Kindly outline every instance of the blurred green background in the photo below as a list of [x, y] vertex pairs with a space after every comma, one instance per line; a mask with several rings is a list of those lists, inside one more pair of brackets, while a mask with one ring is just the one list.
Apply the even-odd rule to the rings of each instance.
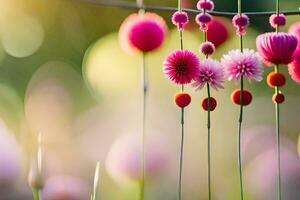
[[[32, 199], [27, 179], [30, 163], [36, 151], [36, 138], [40, 131], [44, 136], [45, 180], [49, 193], [60, 194], [70, 190], [75, 195], [62, 198], [66, 200], [79, 200], [88, 199], [88, 194], [91, 190], [95, 163], [99, 160], [101, 164], [101, 173], [99, 195], [102, 200], [134, 200], [138, 191], [137, 182], [128, 177], [128, 170], [135, 174], [140, 131], [141, 116], [140, 55], [130, 56], [121, 50], [118, 39], [118, 29], [126, 16], [137, 11], [123, 8], [101, 7], [92, 4], [66, 0], [2, 0], [0, 6], [0, 139], [0, 200]], [[169, 83], [162, 72], [162, 63], [167, 55], [179, 46], [178, 35], [170, 21], [171, 12], [158, 12], [166, 21], [170, 29], [167, 39], [162, 48], [147, 57], [150, 79], [150, 89], [148, 106], [147, 129], [149, 163], [155, 163], [149, 168], [146, 189], [147, 200], [176, 200], [176, 183], [179, 137], [179, 112], [173, 104], [173, 96], [179, 89]], [[276, 175], [274, 145], [274, 108], [271, 98], [273, 92], [264, 82], [245, 85], [253, 92], [254, 101], [245, 111], [243, 144], [246, 199], [268, 200], [275, 199]], [[218, 107], [212, 115], [212, 164], [213, 198], [221, 200], [236, 200], [239, 196], [236, 144], [236, 132], [239, 107], [232, 105], [229, 94], [239, 86], [227, 82], [225, 90], [212, 94], [218, 101]], [[201, 110], [201, 102], [205, 95], [204, 91], [196, 92], [188, 86], [187, 90], [194, 98], [186, 113], [186, 136], [184, 166], [183, 193], [185, 200], [207, 199], [207, 152], [206, 113]], [[283, 139], [283, 185], [284, 200], [300, 200], [300, 163], [297, 151], [297, 142], [300, 131], [299, 121], [300, 105], [300, 87], [288, 78], [288, 83], [282, 90], [286, 95], [286, 102], [282, 106], [281, 124]], [[245, 38], [245, 47], [255, 49], [255, 37], [262, 32], [270, 31], [267, 17], [251, 17], [251, 25]], [[275, 6], [275, 0], [244, 0], [243, 11], [273, 11]], [[203, 36], [196, 27], [184, 33], [185, 47], [197, 53]], [[231, 34], [227, 41], [218, 48], [215, 58], [219, 58], [230, 49], [238, 48], [239, 41], [230, 25], [230, 19], [225, 19]], [[216, 11], [236, 11], [236, 0], [215, 0]], [[145, 5], [171, 6], [175, 7], [178, 3], [173, 0], [146, 0]], [[300, 3], [296, 0], [286, 0], [281, 3], [282, 10], [298, 10]], [[300, 20], [299, 16], [290, 16], [288, 20], [288, 26], [293, 23]], [[185, 4], [195, 8], [196, 1], [185, 0]], [[116, 166], [119, 162], [116, 157], [124, 157], [120, 163], [125, 166]], [[57, 197], [46, 197], [50, 200], [62, 200]], [[285, 74], [289, 77], [286, 68], [282, 67]], [[265, 76], [272, 69], [266, 68]]]

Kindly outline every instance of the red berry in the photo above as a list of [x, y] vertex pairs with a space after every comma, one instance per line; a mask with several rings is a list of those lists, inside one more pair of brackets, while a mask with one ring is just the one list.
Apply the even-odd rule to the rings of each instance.
[[[214, 111], [217, 105], [217, 101], [214, 99], [216, 98], [210, 97], [210, 107], [210, 111]], [[208, 107], [209, 107], [208, 104], [209, 100], [208, 102], [208, 98], [205, 98], [202, 102], [202, 108], [206, 111], [208, 111], [209, 110]]]
[[285, 96], [281, 93], [277, 93], [279, 94], [274, 94], [272, 98], [273, 102], [276, 103], [280, 104], [284, 102], [285, 100]]
[[[249, 105], [252, 101], [252, 95], [249, 91], [245, 90], [243, 90], [243, 105], [245, 106]], [[240, 89], [235, 90], [231, 95], [231, 98], [232, 102], [238, 105], [240, 105]]]
[[285, 85], [286, 81], [286, 80], [285, 76], [281, 73], [276, 72], [272, 72], [268, 74], [267, 78], [267, 82], [269, 86], [273, 88], [277, 86], [277, 87], [281, 87]]
[[175, 102], [178, 107], [183, 108], [189, 105], [191, 101], [191, 96], [189, 94], [185, 93], [179, 93], [175, 95]]

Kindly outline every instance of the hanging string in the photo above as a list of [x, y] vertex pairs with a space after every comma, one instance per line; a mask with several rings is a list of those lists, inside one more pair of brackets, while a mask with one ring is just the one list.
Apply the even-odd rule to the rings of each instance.
[[[240, 191], [240, 199], [243, 200], [244, 198], [243, 178], [242, 162], [241, 147], [241, 133], [242, 129], [243, 113], [243, 100], [244, 82], [244, 78], [242, 74], [240, 82], [240, 112], [238, 126], [238, 146], [237, 144], [238, 150], [238, 161], [239, 173]], [[238, 13], [241, 17], [242, 13], [242, 0], [238, 0]], [[240, 39], [240, 51], [243, 52], [243, 35], [241, 34], [239, 35]]]
[[[141, 7], [134, 3], [120, 1], [102, 0], [67, 0], [69, 1], [85, 3], [93, 4], [97, 6], [108, 7], [117, 7], [131, 9], [140, 9]], [[144, 11], [162, 11], [173, 12], [178, 10], [178, 8], [176, 7], [159, 6], [143, 5], [142, 7]], [[208, 12], [208, 13], [214, 16], [224, 16], [231, 17], [237, 14], [236, 12], [231, 12], [213, 11]], [[245, 12], [243, 13], [249, 16], [267, 16], [277, 13], [273, 11], [267, 11], [265, 12]], [[282, 13], [286, 15], [300, 15], [300, 10], [295, 10], [297, 11], [283, 11]], [[193, 9], [183, 9], [181, 10], [191, 14], [197, 14], [201, 13], [201, 11]]]
[[[143, 52], [142, 55], [141, 73], [142, 95], [142, 137], [141, 141], [142, 145], [141, 156], [141, 174], [140, 187], [139, 200], [144, 200], [145, 196], [145, 178], [146, 180], [145, 171], [145, 155], [146, 135], [146, 126], [147, 106], [148, 88], [149, 90], [148, 81], [148, 71], [146, 63], [146, 53]], [[142, 15], [145, 13], [144, 4], [144, 0], [136, 0], [136, 5], [139, 9], [139, 14]]]
[[[280, 110], [279, 103], [276, 102], [275, 105], [275, 109], [276, 127], [276, 137], [277, 155], [277, 172], [278, 170], [277, 179], [277, 189], [278, 195], [277, 193], [278, 199], [279, 200], [281, 200], [281, 195], [282, 197], [281, 190], [281, 162], [280, 143]], [[276, 0], [276, 13], [278, 17], [280, 13], [280, 4], [279, 0]], [[279, 73], [279, 64], [275, 65], [274, 70], [277, 73]], [[279, 89], [277, 85], [275, 88], [275, 92], [277, 96], [279, 93]], [[277, 25], [276, 29], [276, 33], [280, 32], [279, 31], [279, 25]]]
[[[182, 192], [182, 179], [183, 163], [184, 145], [184, 107], [182, 107], [181, 110], [181, 130], [180, 147], [180, 156], [179, 167], [178, 184], [178, 190], [177, 199], [180, 200], [181, 200]], [[183, 30], [179, 30], [180, 42], [180, 50], [182, 50], [184, 49], [183, 42]], [[182, 4], [181, 0], [178, 0], [178, 11], [181, 12], [182, 10]], [[184, 86], [182, 83], [181, 88], [181, 93], [185, 92], [184, 91]]]

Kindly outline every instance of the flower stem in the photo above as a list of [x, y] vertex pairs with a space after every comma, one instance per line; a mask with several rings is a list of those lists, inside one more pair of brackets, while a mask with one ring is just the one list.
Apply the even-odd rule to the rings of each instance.
[[183, 165], [183, 161], [184, 145], [184, 108], [181, 108], [181, 131], [180, 148], [180, 158], [179, 169], [178, 186], [178, 192], [177, 199], [180, 200], [181, 200], [182, 193], [181, 195], [182, 187], [182, 177]]
[[240, 188], [240, 199], [243, 200], [244, 198], [243, 181], [242, 163], [241, 148], [241, 133], [243, 117], [243, 94], [244, 86], [243, 81], [243, 75], [241, 78], [240, 99], [240, 113], [238, 127], [238, 162], [239, 170]]
[[[275, 109], [276, 127], [276, 137], [277, 155], [277, 166], [278, 170], [277, 179], [277, 199], [280, 200], [282, 195], [281, 192], [281, 163], [280, 144], [280, 111], [279, 104], [277, 103], [275, 103]], [[276, 14], [279, 15], [280, 11], [280, 1], [278, 0], [276, 0]], [[274, 69], [275, 72], [279, 72], [279, 65], [277, 64]], [[277, 96], [279, 93], [279, 88], [277, 87], [275, 87], [275, 92]], [[279, 26], [277, 25], [276, 29], [276, 33], [280, 32], [279, 31]]]
[[[180, 153], [179, 166], [178, 183], [177, 199], [180, 200], [181, 200], [182, 194], [182, 179], [183, 163], [184, 145], [184, 108], [181, 108], [181, 131], [180, 148]], [[183, 31], [181, 30], [179, 31], [180, 43], [180, 49], [183, 50]], [[178, 11], [182, 12], [182, 4], [181, 0], [178, 0]], [[181, 92], [184, 92], [184, 86], [182, 83], [181, 88]]]
[[41, 190], [39, 189], [33, 188], [32, 191], [34, 200], [42, 200]]
[[[278, 200], [281, 200], [281, 195], [282, 197], [281, 190], [281, 161], [280, 144], [280, 113], [279, 104], [277, 103], [275, 103], [275, 107], [276, 129], [276, 137], [277, 155], [277, 165], [278, 169], [277, 184]], [[275, 92], [277, 96], [279, 93], [279, 88], [277, 87], [275, 87]], [[279, 67], [277, 64], [275, 67], [275, 72], [279, 72]]]
[[[244, 198], [243, 179], [242, 163], [241, 146], [241, 133], [243, 117], [243, 98], [244, 84], [244, 80], [243, 76], [241, 76], [240, 85], [240, 110], [238, 126], [238, 142], [238, 161], [239, 173], [240, 191], [240, 199], [243, 200]], [[238, 14], [241, 15], [242, 15], [242, 0], [238, 0]], [[240, 35], [240, 51], [243, 52], [243, 37], [244, 36]]]
[[208, 103], [208, 110], [207, 121], [208, 139], [208, 171], [208, 192], [209, 200], [211, 200], [212, 195], [211, 194], [211, 131], [211, 117], [210, 112], [211, 108], [210, 97], [211, 99], [210, 91], [210, 87], [208, 83], [207, 84]]
[[142, 140], [141, 165], [141, 174], [140, 189], [140, 193], [139, 200], [144, 200], [145, 192], [145, 147], [146, 127], [146, 113], [147, 109], [146, 108], [148, 92], [148, 73], [146, 63], [146, 55], [147, 54], [143, 53], [142, 58], [142, 72], [141, 76], [143, 88], [142, 87], [143, 91], [142, 110]]

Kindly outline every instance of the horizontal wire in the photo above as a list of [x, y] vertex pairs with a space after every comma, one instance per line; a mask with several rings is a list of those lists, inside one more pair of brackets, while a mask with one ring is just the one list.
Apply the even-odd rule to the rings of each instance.
[[[134, 3], [118, 1], [100, 0], [67, 0], [70, 1], [82, 3], [86, 3], [93, 4], [97, 6], [108, 7], [115, 7], [133, 9], [143, 9], [147, 11], [177, 11], [177, 8], [173, 7], [161, 6], [150, 6], [152, 5], [146, 6], [139, 6]], [[245, 12], [243, 13], [249, 16], [267, 16], [277, 13], [274, 11], [268, 11], [264, 12]], [[231, 12], [213, 11], [209, 12], [209, 13], [215, 16], [233, 16], [237, 14], [237, 12]], [[285, 14], [286, 15], [300, 15], [300, 11], [299, 10], [297, 11], [282, 11], [281, 13]], [[192, 9], [183, 9], [183, 11], [193, 14], [197, 14], [203, 12], [198, 10]]]

